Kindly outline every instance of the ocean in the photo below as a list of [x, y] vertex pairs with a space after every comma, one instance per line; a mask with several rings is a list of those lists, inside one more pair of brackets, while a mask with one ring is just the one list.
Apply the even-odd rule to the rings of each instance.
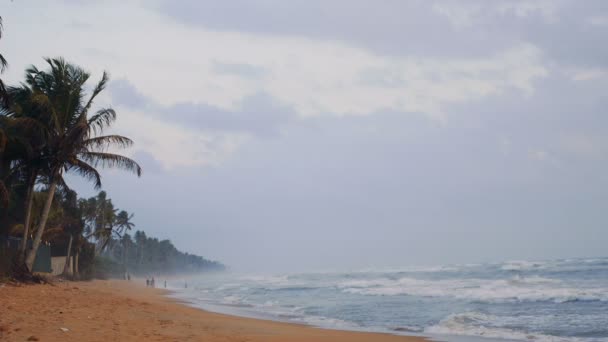
[[502, 339], [518, 341], [551, 341], [608, 342], [608, 258], [539, 261], [514, 261], [490, 264], [474, 264], [333, 272], [279, 274], [270, 275], [207, 274], [189, 278], [169, 280], [168, 287], [174, 291], [172, 295], [205, 310], [243, 316], [307, 324], [324, 328], [429, 336], [449, 341], [478, 341]]

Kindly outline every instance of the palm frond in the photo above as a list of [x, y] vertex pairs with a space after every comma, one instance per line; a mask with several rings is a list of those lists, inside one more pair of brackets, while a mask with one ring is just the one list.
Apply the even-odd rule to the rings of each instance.
[[118, 135], [107, 135], [88, 139], [83, 143], [85, 148], [105, 149], [111, 146], [116, 146], [122, 148], [127, 148], [133, 145], [133, 141], [126, 137]]
[[80, 157], [94, 166], [100, 166], [106, 168], [118, 168], [136, 173], [138, 177], [141, 176], [142, 170], [139, 164], [135, 161], [127, 157], [120, 155], [111, 153], [99, 152], [83, 152], [79, 154], [79, 158]]
[[83, 108], [81, 115], [86, 117], [87, 113], [91, 106], [94, 100], [99, 93], [104, 90], [109, 80], [109, 75], [105, 70], [101, 79], [97, 84], [93, 90], [90, 97], [86, 104]]
[[0, 72], [4, 72], [8, 65], [8, 63], [6, 59], [0, 53]]
[[[0, 72], [4, 72], [8, 64], [5, 58], [0, 54]], [[2, 36], [4, 28], [3, 25], [2, 17], [0, 17], [0, 39]]]
[[103, 129], [110, 125], [112, 122], [116, 120], [116, 114], [114, 110], [110, 108], [103, 108], [96, 112], [97, 113], [90, 118], [89, 117], [88, 124], [95, 134], [102, 133]]
[[[1, 100], [3, 106], [5, 107], [9, 107], [10, 105], [10, 97], [8, 94], [7, 89], [3, 81], [0, 78], [0, 102]], [[0, 64], [1, 64], [0, 68], [0, 72], [2, 72], [6, 65], [5, 66], [5, 61], [2, 56], [1, 54], [0, 57]]]
[[98, 171], [92, 166], [84, 161], [80, 160], [74, 158], [70, 161], [69, 166], [67, 171], [75, 172], [76, 173], [90, 181], [94, 182], [95, 189], [101, 188], [101, 177]]

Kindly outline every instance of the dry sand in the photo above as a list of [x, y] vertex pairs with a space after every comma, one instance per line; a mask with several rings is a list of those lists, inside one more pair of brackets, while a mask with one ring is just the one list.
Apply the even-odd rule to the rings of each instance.
[[363, 333], [321, 329], [300, 325], [237, 317], [213, 313], [189, 307], [165, 297], [162, 290], [147, 288], [123, 281], [94, 281], [90, 282], [65, 282], [52, 285], [26, 285], [22, 286], [0, 285], [0, 340], [5, 341], [194, 341], [218, 342], [222, 341], [259, 342], [289, 341], [294, 342], [339, 341], [360, 342], [366, 341], [383, 342], [422, 342], [423, 338], [397, 336], [385, 334]]

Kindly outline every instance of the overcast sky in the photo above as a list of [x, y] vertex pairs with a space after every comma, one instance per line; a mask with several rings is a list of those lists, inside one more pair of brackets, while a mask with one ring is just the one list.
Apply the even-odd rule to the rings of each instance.
[[[0, 4], [5, 30], [0, 49], [10, 64], [2, 78], [11, 85], [21, 80], [26, 65], [43, 66], [42, 56], [62, 56], [92, 72], [96, 80], [107, 69], [114, 80], [98, 104], [114, 106], [119, 115], [114, 131], [135, 139], [135, 146], [126, 153], [140, 161], [145, 170], [141, 179], [118, 171], [104, 171], [104, 188], [117, 206], [135, 213], [136, 227], [155, 237], [170, 238], [179, 249], [223, 261], [236, 270], [316, 270], [606, 255], [608, 239], [608, 1], [553, 0], [491, 1], [376, 0], [104, 1], [15, 1]], [[93, 186], [73, 177], [70, 184], [83, 196], [94, 195]]]

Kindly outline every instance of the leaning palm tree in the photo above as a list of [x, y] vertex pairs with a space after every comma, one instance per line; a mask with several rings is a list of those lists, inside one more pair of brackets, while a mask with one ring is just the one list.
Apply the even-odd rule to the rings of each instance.
[[13, 162], [13, 169], [15, 173], [20, 174], [26, 191], [25, 195], [24, 208], [23, 238], [20, 246], [17, 263], [22, 264], [25, 257], [27, 243], [30, 231], [34, 187], [45, 166], [46, 161], [42, 156], [49, 140], [49, 127], [44, 123], [48, 121], [46, 117], [47, 110], [38, 104], [37, 97], [28, 87], [21, 87], [12, 87], [8, 88], [8, 94], [11, 99], [11, 106], [2, 111], [5, 119], [17, 124], [20, 129], [19, 133], [13, 134], [16, 139], [8, 145], [8, 158], [2, 158], [4, 162]]
[[142, 168], [133, 160], [121, 155], [107, 152], [108, 147], [118, 147], [123, 148], [131, 146], [133, 142], [129, 138], [118, 135], [100, 135], [116, 118], [116, 112], [110, 108], [103, 108], [89, 115], [94, 100], [105, 88], [109, 80], [108, 74], [104, 72], [102, 77], [86, 100], [85, 85], [90, 75], [78, 66], [68, 63], [63, 58], [47, 59], [49, 70], [40, 70], [33, 66], [26, 70], [26, 82], [20, 86], [30, 91], [33, 101], [43, 109], [42, 114], [39, 118], [48, 128], [48, 141], [42, 152], [41, 159], [43, 160], [41, 173], [45, 174], [48, 196], [43, 208], [32, 246], [26, 257], [26, 265], [31, 271], [46, 224], [57, 186], [63, 184], [63, 175], [68, 172], [76, 173], [93, 182], [96, 188], [101, 188], [101, 177], [97, 169], [99, 167], [115, 167], [131, 171], [140, 176]]

